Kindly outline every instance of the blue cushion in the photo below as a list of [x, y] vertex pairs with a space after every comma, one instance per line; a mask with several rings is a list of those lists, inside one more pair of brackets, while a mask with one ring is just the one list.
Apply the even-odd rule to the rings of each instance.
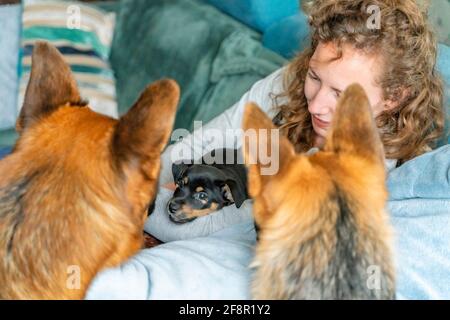
[[[118, 114], [115, 90], [115, 79], [109, 63], [109, 53], [112, 40], [115, 22], [115, 14], [100, 9], [94, 6], [74, 1], [69, 2], [50, 0], [22, 0], [21, 63], [17, 107], [18, 111], [22, 106], [31, 70], [31, 58], [34, 45], [38, 40], [44, 40], [54, 45], [62, 54], [65, 60], [70, 66], [79, 89], [81, 96], [89, 99], [89, 107], [95, 111], [116, 118]], [[79, 21], [69, 21], [67, 16], [75, 4], [80, 16]]]
[[404, 163], [403, 165], [389, 172], [387, 183], [389, 191], [389, 201], [396, 201], [410, 199], [450, 199], [450, 145], [446, 145], [435, 150], [424, 154]]
[[439, 44], [438, 47], [438, 54], [437, 67], [441, 74], [447, 82], [447, 85], [450, 86], [450, 47], [444, 44]]
[[295, 14], [299, 12], [299, 0], [282, 0], [284, 1], [276, 0], [205, 0], [215, 6], [224, 12], [259, 31], [264, 32], [268, 27], [284, 18]]
[[7, 147], [3, 147], [5, 148], [0, 148], [0, 159], [1, 159], [11, 152], [11, 148]]
[[444, 89], [445, 95], [444, 104], [446, 108], [446, 132], [444, 135], [443, 139], [439, 142], [439, 146], [446, 144], [450, 144], [450, 47], [444, 44], [439, 44], [438, 49], [437, 69], [441, 74], [443, 78], [444, 82]]
[[450, 279], [450, 232], [450, 175], [450, 144], [440, 148], [417, 157], [389, 172], [387, 183], [389, 194], [388, 209], [391, 216], [390, 220], [395, 229], [394, 233], [397, 271], [397, 299], [450, 299], [450, 287], [447, 282], [441, 279]]
[[1, 100], [0, 111], [0, 130], [7, 129], [14, 127], [17, 114], [16, 104], [18, 87], [18, 77], [17, 73], [18, 65], [18, 59], [20, 32], [21, 10], [20, 5], [5, 5], [0, 7], [0, 19], [1, 23], [0, 34], [0, 93]]

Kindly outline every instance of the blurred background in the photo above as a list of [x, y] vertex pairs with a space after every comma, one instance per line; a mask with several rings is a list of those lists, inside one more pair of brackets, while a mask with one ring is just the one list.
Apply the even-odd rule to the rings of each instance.
[[[300, 10], [301, 0], [129, 0], [104, 1], [0, 0], [0, 148], [11, 147], [17, 138], [14, 126], [22, 101], [29, 75], [32, 49], [35, 41], [44, 40], [51, 42], [62, 52], [73, 71], [83, 96], [88, 99], [92, 108], [97, 111], [115, 117], [127, 111], [143, 88], [149, 83], [164, 77], [174, 78], [180, 84], [182, 94], [175, 127], [191, 130], [194, 120], [208, 121], [235, 103], [254, 83], [287, 63], [308, 41], [308, 26], [305, 17]], [[429, 18], [440, 42], [439, 47], [438, 69], [446, 80], [447, 108], [448, 104], [450, 76], [450, 0], [418, 0], [429, 5], [428, 10]], [[446, 135], [440, 144], [449, 143]]]

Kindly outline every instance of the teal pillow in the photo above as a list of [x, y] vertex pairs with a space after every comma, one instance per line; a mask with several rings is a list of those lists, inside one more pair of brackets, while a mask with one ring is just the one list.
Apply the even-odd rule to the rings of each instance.
[[205, 0], [209, 3], [215, 6], [224, 12], [251, 27], [261, 32], [265, 32], [270, 26], [286, 17], [290, 16], [299, 12], [299, 6], [300, 0], [237, 0]]
[[191, 129], [194, 120], [207, 121], [231, 106], [257, 81], [269, 74], [284, 63], [284, 59], [262, 46], [260, 34], [200, 0], [124, 0], [121, 1], [111, 59], [117, 78], [117, 88], [120, 114], [124, 112], [130, 107], [141, 90], [150, 82], [163, 77], [170, 77], [176, 80], [181, 88], [181, 98], [174, 127]]
[[444, 81], [444, 92], [445, 96], [444, 99], [444, 103], [446, 114], [446, 124], [445, 133], [443, 137], [439, 142], [438, 147], [446, 144], [450, 144], [450, 47], [444, 44], [438, 44], [438, 50], [437, 69], [440, 73]]
[[450, 46], [450, 0], [441, 0], [439, 1], [429, 1], [429, 8], [428, 12], [429, 20], [434, 27], [436, 34], [438, 38], [439, 42], [444, 43], [448, 46]]
[[289, 16], [275, 23], [266, 30], [263, 35], [263, 45], [288, 59], [293, 58], [298, 52], [303, 50], [310, 42], [309, 37], [310, 32], [307, 17], [303, 12], [299, 12], [294, 15]]
[[118, 117], [114, 75], [109, 63], [109, 56], [115, 23], [115, 14], [104, 11], [94, 6], [75, 1], [23, 0], [21, 51], [20, 83], [19, 88], [18, 109], [21, 108], [31, 69], [31, 55], [35, 41], [42, 40], [50, 42], [61, 52], [73, 72], [82, 96], [89, 101], [89, 106], [96, 111], [112, 117]]

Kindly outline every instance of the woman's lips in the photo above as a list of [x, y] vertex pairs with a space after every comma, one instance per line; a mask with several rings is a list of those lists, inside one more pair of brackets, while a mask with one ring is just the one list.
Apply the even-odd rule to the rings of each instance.
[[327, 129], [329, 127], [330, 123], [331, 122], [324, 121], [318, 118], [314, 115], [312, 116], [312, 120], [316, 126], [323, 129]]

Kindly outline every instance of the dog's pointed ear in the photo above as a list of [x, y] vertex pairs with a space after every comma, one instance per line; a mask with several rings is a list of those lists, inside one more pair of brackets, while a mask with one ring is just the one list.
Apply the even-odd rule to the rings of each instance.
[[248, 188], [250, 196], [254, 198], [259, 195], [262, 189], [262, 185], [268, 181], [280, 171], [287, 166], [295, 154], [294, 148], [287, 138], [281, 135], [278, 129], [276, 129], [269, 117], [255, 104], [249, 103], [245, 108], [242, 127], [244, 131], [243, 151], [245, 164], [248, 168]]
[[16, 129], [19, 133], [25, 128], [29, 127], [33, 122], [57, 109], [59, 107], [67, 103], [80, 104], [80, 96], [75, 79], [72, 74], [70, 69], [57, 49], [53, 46], [46, 42], [39, 41], [35, 44], [32, 55], [32, 61], [30, 77], [25, 93], [23, 105], [16, 124]]
[[352, 84], [345, 90], [338, 103], [327, 138], [324, 150], [339, 153], [351, 153], [371, 159], [378, 160], [384, 163], [384, 152], [377, 127], [372, 112], [367, 95], [362, 87], [358, 84]]
[[[178, 85], [174, 80], [165, 79], [156, 82], [148, 86], [128, 112], [119, 119], [114, 132], [112, 146], [114, 157], [119, 163], [134, 166], [138, 165], [142, 166], [148, 163], [152, 164], [152, 160], [159, 159], [161, 153], [166, 145], [172, 129], [180, 94], [180, 90]], [[155, 174], [158, 172], [159, 168], [153, 163]]]
[[233, 179], [228, 179], [222, 187], [222, 191], [223, 197], [231, 203], [235, 203], [235, 204], [238, 209], [247, 198], [248, 198], [246, 188], [245, 181], [237, 181]]

